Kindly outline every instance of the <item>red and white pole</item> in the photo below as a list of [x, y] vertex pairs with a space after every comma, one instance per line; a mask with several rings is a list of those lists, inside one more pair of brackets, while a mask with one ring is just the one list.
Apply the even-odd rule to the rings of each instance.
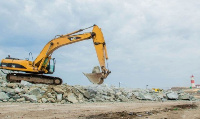
[[194, 76], [192, 74], [191, 79], [191, 87], [194, 88], [195, 88]]

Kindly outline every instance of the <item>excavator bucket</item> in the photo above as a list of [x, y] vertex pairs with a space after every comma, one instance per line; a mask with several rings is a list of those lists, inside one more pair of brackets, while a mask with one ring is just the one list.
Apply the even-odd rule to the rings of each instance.
[[100, 69], [99, 66], [95, 66], [93, 69], [92, 73], [83, 73], [89, 80], [91, 82], [94, 84], [102, 84], [104, 81], [105, 80], [101, 77], [103, 77], [101, 71], [100, 73]]
[[102, 77], [102, 73], [83, 73], [89, 80], [91, 82], [94, 84], [102, 84], [104, 81], [105, 80], [100, 77]]

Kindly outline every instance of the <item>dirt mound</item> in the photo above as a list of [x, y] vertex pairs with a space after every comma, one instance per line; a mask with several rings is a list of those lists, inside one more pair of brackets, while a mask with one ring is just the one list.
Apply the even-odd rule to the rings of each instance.
[[130, 112], [124, 111], [120, 112], [116, 112], [112, 113], [114, 112], [107, 113], [96, 115], [92, 115], [88, 117], [85, 118], [88, 119], [122, 119], [120, 118], [127, 119], [132, 119], [137, 117], [137, 118], [141, 117], [142, 118], [148, 118], [148, 116], [152, 116], [151, 115], [160, 113], [165, 112], [180, 110], [192, 109], [196, 109], [198, 106], [195, 104], [185, 104], [183, 105], [176, 105], [169, 108], [154, 110], [147, 111], [141, 112]]
[[196, 109], [198, 106], [195, 104], [185, 104], [183, 105], [178, 105], [172, 107], [175, 109]]

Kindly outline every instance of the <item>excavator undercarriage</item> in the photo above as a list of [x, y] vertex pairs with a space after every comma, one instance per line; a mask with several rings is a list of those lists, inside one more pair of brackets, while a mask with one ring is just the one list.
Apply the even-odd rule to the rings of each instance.
[[17, 82], [21, 82], [21, 80], [27, 81], [35, 84], [43, 84], [54, 85], [58, 85], [62, 84], [62, 79], [58, 77], [55, 77], [43, 75], [34, 74], [16, 73], [8, 73], [6, 77], [9, 82], [13, 83]]

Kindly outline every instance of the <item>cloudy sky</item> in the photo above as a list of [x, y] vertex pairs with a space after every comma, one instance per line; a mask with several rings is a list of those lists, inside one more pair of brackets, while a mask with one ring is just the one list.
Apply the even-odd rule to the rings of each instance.
[[[124, 1], [120, 0], [45, 0], [41, 1], [31, 0], [9, 0], [11, 1], [2, 0], [0, 3], [0, 59], [5, 58], [8, 54], [16, 58], [24, 59], [29, 57], [29, 52], [32, 52], [34, 60], [47, 42], [54, 38], [55, 35], [64, 34], [96, 24], [101, 27], [107, 44], [108, 54], [109, 58], [108, 63], [108, 67], [112, 72], [104, 83], [110, 85], [118, 86], [120, 81], [122, 87], [137, 88], [145, 88], [147, 84], [151, 88], [168, 88], [174, 86], [190, 86], [190, 76], [194, 74], [196, 84], [200, 84], [200, 1], [198, 0], [137, 0], [128, 0]], [[61, 77], [65, 83], [72, 85], [92, 85], [82, 73], [83, 72], [90, 73], [94, 65], [99, 65], [98, 62], [92, 40], [90, 40], [79, 42], [71, 45], [65, 46], [55, 51], [53, 55], [56, 59], [56, 72], [52, 75]], [[90, 28], [88, 32], [93, 31]]]

